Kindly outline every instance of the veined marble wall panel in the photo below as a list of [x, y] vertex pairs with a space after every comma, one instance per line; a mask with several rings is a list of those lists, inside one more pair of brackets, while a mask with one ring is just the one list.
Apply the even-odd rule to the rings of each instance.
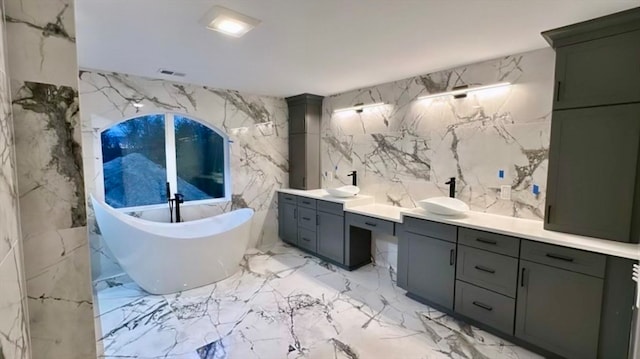
[[14, 140], [11, 111], [9, 86], [6, 66], [5, 25], [4, 19], [0, 25], [0, 204], [0, 353], [0, 358], [7, 359], [25, 359], [31, 357], [30, 352], [28, 321], [28, 314], [26, 304], [26, 292], [23, 273], [23, 261], [20, 228]]
[[[286, 102], [281, 98], [247, 95], [232, 91], [137, 77], [121, 74], [80, 71], [80, 93], [84, 162], [87, 194], [94, 193], [99, 199], [104, 197], [100, 132], [121, 120], [150, 113], [169, 112], [185, 114], [218, 128], [227, 133], [232, 141], [230, 152], [232, 191], [232, 201], [227, 203], [182, 207], [181, 212], [186, 220], [202, 218], [222, 213], [239, 208], [250, 207], [256, 211], [252, 224], [252, 235], [250, 246], [264, 246], [272, 244], [277, 240], [277, 211], [275, 201], [275, 189], [288, 186], [288, 112]], [[94, 279], [103, 278], [122, 273], [97, 232], [94, 219], [90, 213], [89, 226], [92, 254], [92, 267]], [[168, 208], [135, 213], [146, 219], [169, 222]], [[133, 101], [144, 103], [144, 108], [137, 108], [132, 105]]]
[[86, 358], [95, 357], [93, 317], [88, 244], [86, 232], [86, 211], [84, 195], [80, 128], [78, 114], [77, 71], [73, 0], [5, 0], [6, 13], [9, 75], [11, 83], [20, 208], [33, 358]]
[[[377, 201], [405, 207], [414, 207], [417, 201], [428, 197], [448, 195], [448, 186], [444, 184], [450, 176], [458, 179], [457, 196], [469, 204], [473, 210], [518, 217], [541, 219], [544, 213], [544, 206], [553, 86], [554, 52], [550, 49], [543, 49], [375, 86], [327, 97], [323, 104], [322, 143], [322, 173], [337, 172], [332, 182], [329, 175], [323, 178], [323, 186], [334, 186], [351, 182], [346, 175], [350, 170], [357, 170], [362, 192], [375, 195]], [[451, 96], [418, 101], [419, 96], [450, 90], [456, 86], [489, 84], [510, 81], [513, 86], [472, 93], [465, 99], [455, 99]], [[356, 103], [370, 103], [384, 102], [388, 105], [366, 110], [359, 114], [352, 112], [333, 113], [334, 109], [351, 106]], [[500, 200], [499, 189], [502, 184], [512, 187], [511, 200]], [[540, 187], [541, 193], [537, 196], [532, 193], [534, 183]], [[501, 180], [497, 176], [500, 169], [505, 170], [505, 178]]]
[[[0, 358], [7, 359], [23, 359], [30, 358], [28, 321], [27, 316], [28, 315], [25, 304], [25, 294], [24, 281], [22, 273], [22, 258], [19, 240], [16, 241], [13, 246], [0, 261], [0, 288], [2, 288], [2, 295], [0, 295]], [[5, 232], [8, 227], [4, 227], [4, 222], [1, 231]]]
[[8, 33], [7, 40], [10, 75], [12, 79], [77, 87], [76, 75], [77, 69], [77, 62], [75, 36], [74, 0], [5, 0], [6, 18]]

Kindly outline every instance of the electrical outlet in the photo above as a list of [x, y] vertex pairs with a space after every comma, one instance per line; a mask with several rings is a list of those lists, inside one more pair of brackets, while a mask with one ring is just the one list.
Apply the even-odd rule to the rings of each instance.
[[500, 187], [500, 198], [504, 200], [511, 200], [511, 186], [507, 185], [503, 185], [501, 186]]

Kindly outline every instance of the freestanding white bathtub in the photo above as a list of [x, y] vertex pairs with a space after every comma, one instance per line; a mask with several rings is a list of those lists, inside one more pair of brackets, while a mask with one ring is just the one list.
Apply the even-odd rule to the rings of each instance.
[[237, 271], [249, 241], [251, 221], [254, 211], [248, 208], [233, 211], [213, 217], [181, 223], [160, 223], [137, 218], [118, 211], [91, 196], [94, 212], [104, 241], [126, 273], [142, 288], [151, 294], [167, 294], [202, 286], [227, 278]]

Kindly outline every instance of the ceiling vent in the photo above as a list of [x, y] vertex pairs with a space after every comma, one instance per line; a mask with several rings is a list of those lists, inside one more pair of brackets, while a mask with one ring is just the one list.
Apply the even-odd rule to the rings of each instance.
[[185, 77], [186, 74], [185, 73], [177, 72], [172, 70], [164, 69], [160, 69], [157, 71], [161, 74], [171, 76], [181, 77]]

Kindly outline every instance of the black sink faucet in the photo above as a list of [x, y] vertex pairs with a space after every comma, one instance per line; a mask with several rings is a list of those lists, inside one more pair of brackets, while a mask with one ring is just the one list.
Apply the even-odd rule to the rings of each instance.
[[353, 170], [355, 171], [351, 171], [347, 176], [352, 176], [352, 184], [353, 186], [357, 186], [357, 171]]
[[455, 198], [456, 183], [456, 179], [455, 177], [451, 177], [448, 182], [445, 182], [445, 184], [449, 185], [449, 197], [454, 198]]

